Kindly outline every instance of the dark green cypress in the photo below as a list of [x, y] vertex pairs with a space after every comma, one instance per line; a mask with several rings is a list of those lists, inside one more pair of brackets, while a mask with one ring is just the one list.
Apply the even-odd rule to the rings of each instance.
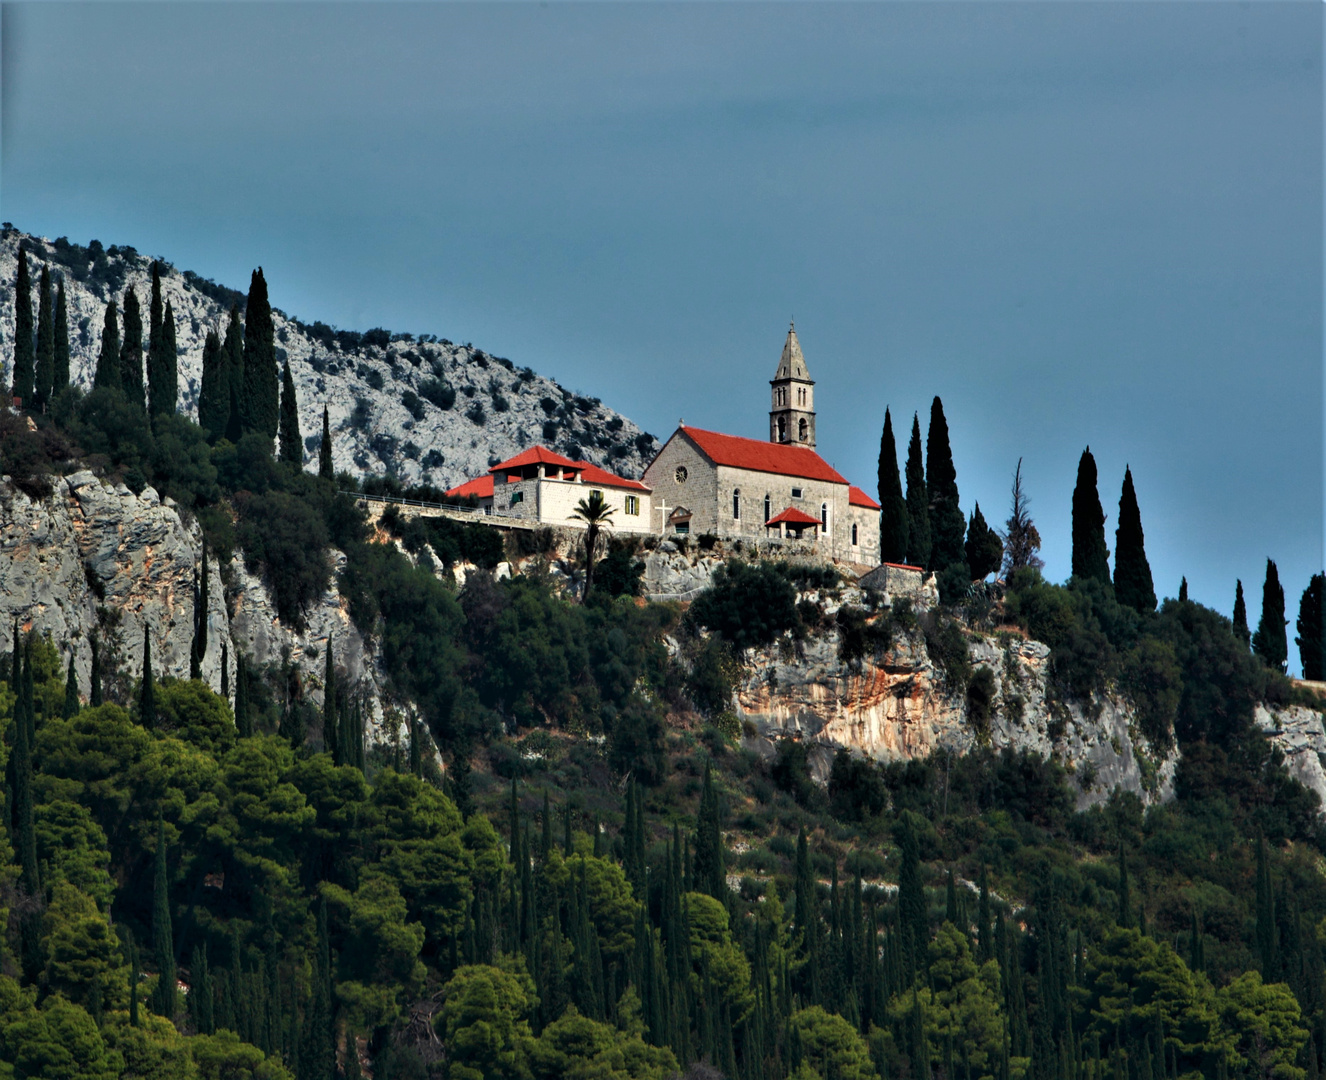
[[409, 764], [411, 776], [422, 777], [423, 770], [422, 763], [422, 753], [421, 740], [418, 729], [418, 721], [411, 719], [409, 734]]
[[906, 954], [912, 971], [919, 971], [926, 967], [929, 932], [926, 903], [921, 876], [919, 843], [909, 814], [903, 814], [900, 822], [898, 839], [901, 857], [898, 898], [900, 922]]
[[13, 770], [15, 826], [19, 842], [20, 885], [29, 895], [36, 896], [41, 892], [36, 843], [32, 785], [33, 781], [32, 754], [33, 711], [34, 707], [30, 664], [31, 642], [21, 643], [15, 635], [15, 649], [18, 654], [14, 665], [17, 670], [13, 744], [14, 765]]
[[280, 411], [279, 454], [280, 460], [301, 468], [303, 463], [303, 447], [299, 424], [297, 399], [288, 361], [283, 366], [281, 390]]
[[1002, 566], [1004, 551], [1002, 540], [986, 521], [977, 502], [967, 525], [967, 537], [963, 548], [972, 580], [982, 580], [993, 573], [997, 573]]
[[80, 707], [79, 693], [75, 665], [75, 654], [71, 645], [62, 715], [66, 720], [76, 715]]
[[1191, 914], [1188, 956], [1188, 967], [1194, 972], [1204, 972], [1204, 945], [1202, 937], [1200, 918], [1195, 908]]
[[140, 687], [139, 714], [140, 724], [149, 731], [155, 729], [156, 717], [155, 688], [151, 662], [151, 648], [148, 628], [144, 626], [144, 637], [142, 672]]
[[123, 335], [120, 354], [120, 386], [129, 402], [146, 409], [146, 397], [143, 375], [143, 332], [140, 307], [134, 288], [130, 287], [125, 295], [123, 303]]
[[1252, 639], [1253, 652], [1274, 670], [1282, 672], [1286, 669], [1288, 654], [1287, 646], [1284, 592], [1279, 579], [1276, 564], [1268, 558], [1266, 576], [1263, 589], [1262, 613], [1258, 627]]
[[1114, 581], [1115, 596], [1119, 603], [1144, 614], [1154, 611], [1157, 603], [1151, 572], [1145, 551], [1143, 530], [1130, 467], [1126, 467], [1120, 501], [1116, 539]]
[[1118, 852], [1118, 913], [1117, 917], [1119, 925], [1126, 928], [1132, 925], [1131, 899], [1128, 873], [1123, 842], [1120, 841]]
[[324, 749], [333, 755], [334, 764], [341, 764], [340, 755], [340, 742], [337, 722], [338, 714], [336, 696], [336, 679], [332, 643], [330, 635], [327, 641], [324, 680], [323, 729]]
[[168, 300], [165, 305], [164, 320], [159, 332], [160, 341], [149, 363], [150, 403], [153, 414], [171, 415], [176, 411], [178, 402], [178, 355], [176, 322], [171, 304]]
[[[232, 305], [224, 337], [222, 348], [224, 367], [226, 373], [222, 397], [225, 402], [226, 417], [223, 426], [224, 437], [233, 442], [237, 442], [242, 429], [239, 404], [243, 395], [244, 367], [244, 331], [238, 305]], [[232, 411], [235, 415], [233, 422], [236, 436], [231, 437]]]
[[930, 564], [937, 571], [965, 561], [964, 542], [966, 521], [960, 510], [956, 473], [952, 457], [948, 428], [940, 397], [935, 396], [932, 403], [926, 446], [926, 477], [932, 541]]
[[718, 795], [712, 780], [712, 770], [707, 764], [697, 817], [695, 840], [695, 865], [694, 874], [698, 888], [721, 902], [725, 900], [727, 892], [721, 835], [721, 810]]
[[1186, 580], [1186, 576], [1182, 576], [1178, 596], [1179, 603], [1187, 603], [1189, 600], [1188, 584]]
[[249, 699], [247, 660], [241, 653], [236, 660], [234, 711], [238, 735], [243, 739], [254, 735], [253, 722]]
[[946, 920], [956, 927], [960, 925], [955, 879], [951, 868], [947, 871], [946, 888]]
[[324, 406], [322, 421], [322, 439], [319, 451], [319, 477], [328, 480], [334, 479], [331, 436], [329, 425], [328, 407]]
[[1245, 646], [1250, 645], [1251, 636], [1247, 619], [1247, 613], [1243, 587], [1240, 578], [1236, 582], [1236, 594], [1232, 619], [1234, 632], [1243, 642]]
[[93, 635], [89, 639], [91, 654], [91, 661], [89, 695], [89, 705], [93, 707], [100, 706], [103, 702], [103, 682], [100, 663], [100, 650], [97, 638]]
[[312, 999], [309, 1004], [304, 1056], [307, 1072], [301, 1072], [301, 1080], [334, 1080], [336, 1073], [336, 1053], [334, 1023], [332, 1008], [332, 975], [329, 936], [325, 898], [321, 898], [318, 905], [316, 921], [316, 939], [312, 983]]
[[978, 907], [977, 930], [977, 960], [982, 964], [993, 957], [991, 934], [988, 876], [986, 865], [982, 863], [979, 885], [980, 889]]
[[31, 289], [26, 253], [20, 243], [18, 255], [14, 297], [15, 315], [15, 332], [12, 373], [12, 395], [21, 399], [24, 407], [31, 406], [35, 376], [35, 349]]
[[38, 297], [38, 306], [33, 407], [44, 412], [50, 400], [54, 380], [55, 346], [50, 274], [49, 268], [43, 264], [39, 280]]
[[53, 332], [54, 337], [52, 398], [56, 396], [68, 387], [70, 379], [70, 347], [67, 303], [63, 276], [59, 276], [57, 284]]
[[117, 319], [117, 307], [113, 300], [107, 303], [104, 316], [100, 350], [94, 376], [94, 388], [119, 388], [121, 384], [120, 376], [119, 357], [121, 345]]
[[201, 382], [198, 403], [198, 423], [208, 434], [209, 439], [215, 443], [224, 433], [229, 411], [228, 370], [220, 339], [215, 330], [209, 330], [206, 336], [203, 349]]
[[126, 935], [126, 947], [129, 954], [130, 974], [130, 996], [129, 1021], [132, 1028], [140, 1025], [138, 987], [141, 977], [138, 950], [127, 928], [123, 931]]
[[886, 406], [886, 413], [882, 432], [878, 462], [878, 496], [881, 506], [880, 529], [881, 562], [904, 563], [908, 557], [909, 527], [907, 504], [904, 496], [897, 463], [896, 444], [889, 410]]
[[168, 1019], [174, 1019], [176, 1004], [176, 975], [171, 917], [167, 863], [167, 852], [163, 820], [159, 819], [157, 847], [154, 857], [154, 879], [152, 924], [154, 957], [158, 973], [158, 984], [153, 1003], [154, 1010]]
[[256, 432], [274, 440], [277, 433], [279, 414], [279, 375], [276, 365], [274, 325], [263, 271], [260, 266], [252, 275], [244, 321], [243, 379], [240, 400], [241, 421], [245, 432]]
[[1277, 924], [1274, 893], [1265, 839], [1259, 839], [1257, 845], [1255, 896], [1255, 938], [1263, 979], [1268, 982], [1276, 981], [1278, 974]]
[[201, 1034], [212, 1034], [215, 1030], [213, 985], [208, 963], [206, 945], [193, 948], [189, 975], [190, 979], [190, 991], [188, 997], [188, 1008], [196, 1030]]
[[924, 568], [929, 566], [932, 546], [929, 502], [918, 417], [914, 414], [905, 472], [906, 478], [906, 505], [909, 527], [907, 563]]
[[1304, 679], [1318, 681], [1326, 678], [1326, 598], [1326, 574], [1319, 573], [1313, 575], [1301, 598], [1299, 612], [1296, 624], [1297, 636], [1295, 640], [1299, 649]]
[[1097, 466], [1088, 446], [1080, 457], [1076, 483], [1072, 498], [1072, 577], [1093, 578], [1110, 585], [1108, 561], [1109, 552], [1106, 546], [1104, 529], [1105, 517], [1099, 498], [1097, 484]]
[[223, 638], [222, 646], [220, 684], [221, 688], [221, 696], [230, 701], [229, 671], [228, 654], [228, 642]]
[[200, 579], [194, 607], [194, 633], [190, 653], [190, 678], [196, 680], [201, 679], [201, 667], [206, 655], [208, 640], [209, 579], [206, 540], [202, 545], [199, 571]]
[[[155, 366], [160, 362], [162, 349], [163, 313], [160, 266], [159, 261], [153, 260], [150, 267], [149, 325], [147, 363], [148, 369], [148, 382], [150, 389], [156, 386]], [[153, 412], [158, 411], [154, 402], [152, 406]]]

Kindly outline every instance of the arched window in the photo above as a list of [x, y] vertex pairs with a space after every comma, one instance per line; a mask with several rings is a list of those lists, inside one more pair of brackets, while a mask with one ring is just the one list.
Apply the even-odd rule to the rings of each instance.
[[764, 520], [766, 523], [771, 519], [772, 515], [771, 497], [767, 492], [764, 498]]
[[777, 423], [778, 441], [783, 442], [787, 441], [786, 421], [786, 417], [779, 417]]
[[808, 424], [807, 419], [803, 418], [799, 420], [799, 440], [805, 443], [808, 439]]
[[734, 520], [740, 520], [740, 493], [739, 489], [734, 489], [732, 499], [732, 515]]
[[858, 526], [854, 523], [851, 528], [851, 543], [854, 547], [858, 545]]
[[827, 534], [828, 530], [828, 508], [827, 503], [822, 503], [821, 510], [821, 531]]

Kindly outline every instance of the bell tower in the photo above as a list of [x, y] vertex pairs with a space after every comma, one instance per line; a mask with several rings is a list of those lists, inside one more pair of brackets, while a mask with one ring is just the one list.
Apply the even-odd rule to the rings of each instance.
[[775, 377], [771, 381], [770, 442], [804, 446], [812, 449], [816, 446], [813, 394], [814, 381], [810, 378], [793, 323], [789, 329]]

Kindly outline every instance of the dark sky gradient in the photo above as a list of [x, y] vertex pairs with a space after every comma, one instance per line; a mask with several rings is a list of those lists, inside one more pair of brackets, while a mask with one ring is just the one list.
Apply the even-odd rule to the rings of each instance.
[[1004, 518], [1009, 477], [1021, 454], [1051, 578], [1068, 576], [1070, 495], [1079, 453], [1089, 442], [1099, 461], [1111, 548], [1124, 463], [1133, 466], [1158, 593], [1172, 596], [1186, 573], [1194, 597], [1227, 612], [1241, 576], [1255, 622], [1266, 556], [1278, 560], [1291, 607], [1322, 558], [1322, 4], [593, 5], [53, 4], [4, 6], [2, 216], [42, 234], [129, 244], [238, 287], [261, 262], [278, 307], [343, 326], [432, 332], [477, 344], [596, 395], [665, 438], [677, 420], [759, 437], [787, 319], [794, 314], [817, 390], [822, 454], [872, 491], [884, 406], [902, 430], [940, 393], [948, 415], [964, 509]]

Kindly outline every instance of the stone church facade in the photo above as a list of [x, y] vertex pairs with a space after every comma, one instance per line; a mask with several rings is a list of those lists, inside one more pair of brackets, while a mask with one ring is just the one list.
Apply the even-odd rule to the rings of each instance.
[[859, 488], [852, 485], [816, 453], [813, 385], [793, 326], [789, 331], [771, 389], [769, 441], [751, 439], [680, 425], [645, 471], [643, 482], [652, 493], [653, 529], [668, 534], [709, 534], [727, 538], [796, 538], [813, 541], [818, 553], [827, 558], [874, 566], [880, 562], [878, 504]]

